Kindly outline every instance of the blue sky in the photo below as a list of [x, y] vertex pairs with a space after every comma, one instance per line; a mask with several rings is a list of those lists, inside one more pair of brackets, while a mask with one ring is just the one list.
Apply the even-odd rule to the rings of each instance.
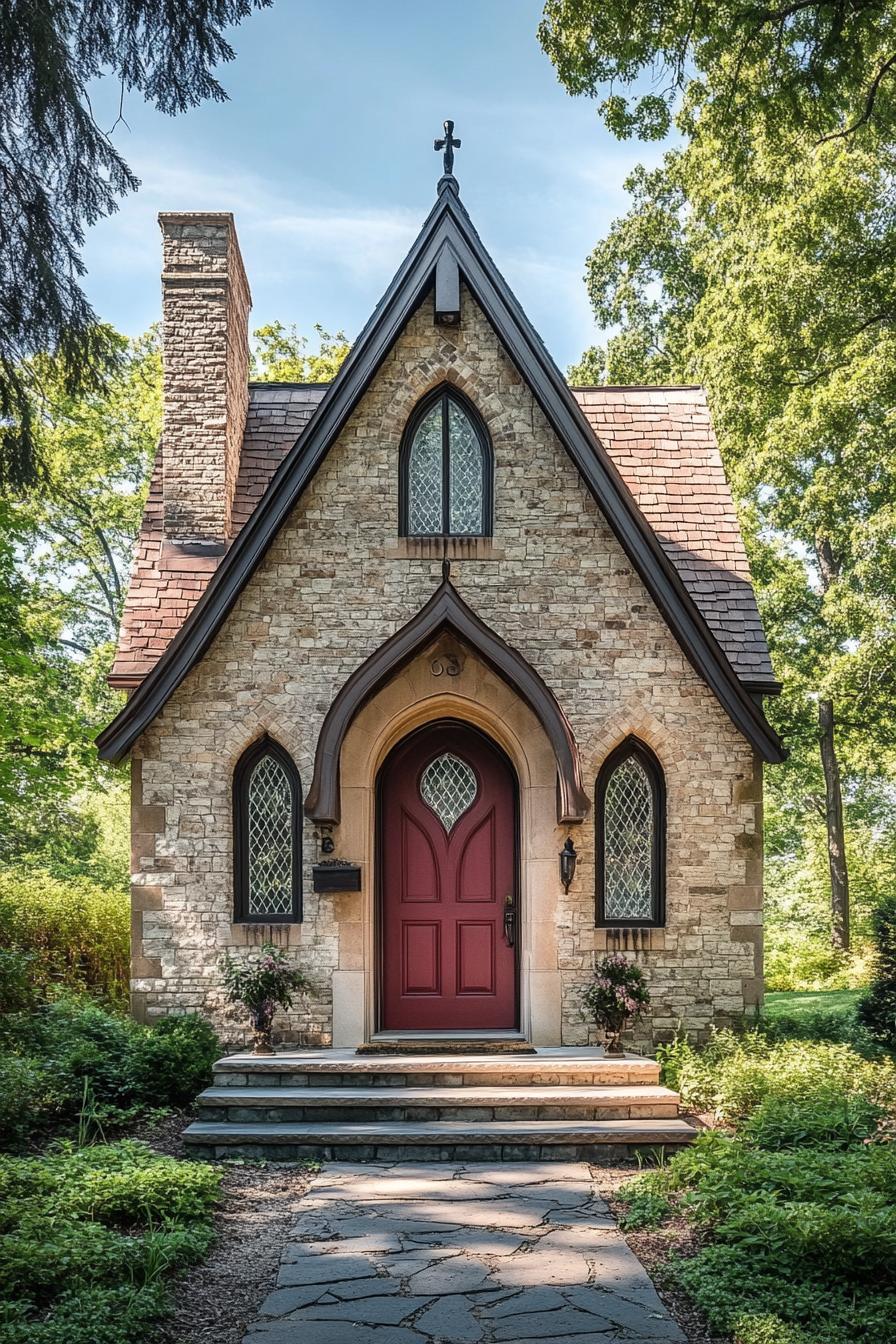
[[[130, 96], [113, 139], [143, 183], [114, 216], [97, 224], [88, 237], [86, 290], [100, 317], [135, 335], [159, 317], [160, 238], [155, 218], [159, 210], [232, 209], [253, 294], [252, 326], [278, 319], [309, 331], [315, 321], [355, 336], [389, 282], [434, 199], [441, 161], [431, 147], [445, 117], [453, 117], [463, 144], [454, 164], [464, 202], [486, 244], [562, 368], [596, 338], [582, 278], [586, 254], [627, 203], [622, 182], [635, 163], [657, 159], [657, 148], [618, 143], [604, 130], [591, 101], [571, 98], [561, 89], [535, 35], [542, 5], [536, 0], [313, 0], [275, 0], [274, 8], [251, 15], [231, 36], [238, 57], [220, 72], [231, 101], [206, 105], [171, 120]], [[111, 126], [117, 113], [117, 90], [106, 81], [93, 100], [99, 123]]]

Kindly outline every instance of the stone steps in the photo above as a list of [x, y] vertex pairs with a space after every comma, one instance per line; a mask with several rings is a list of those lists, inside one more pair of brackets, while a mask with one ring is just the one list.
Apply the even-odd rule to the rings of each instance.
[[459, 1160], [470, 1161], [589, 1160], [626, 1156], [633, 1150], [689, 1143], [695, 1130], [681, 1119], [584, 1120], [525, 1121], [397, 1123], [320, 1123], [252, 1124], [194, 1122], [185, 1133], [185, 1140], [198, 1156], [213, 1158], [239, 1157], [286, 1161], [314, 1158], [349, 1161], [428, 1161]]
[[689, 1142], [695, 1131], [678, 1117], [678, 1095], [660, 1085], [658, 1064], [638, 1056], [607, 1059], [599, 1049], [535, 1049], [534, 1054], [486, 1057], [446, 1054], [405, 1054], [387, 1057], [365, 1056], [349, 1050], [289, 1050], [267, 1057], [239, 1053], [216, 1062], [214, 1084], [199, 1097], [199, 1118], [185, 1133], [185, 1142], [196, 1155], [212, 1158], [235, 1156], [285, 1161], [337, 1157], [347, 1161], [394, 1160], [597, 1160], [627, 1156], [641, 1149]]
[[320, 1085], [348, 1087], [446, 1087], [535, 1085], [557, 1087], [655, 1085], [660, 1081], [658, 1063], [635, 1055], [609, 1060], [599, 1052], [539, 1050], [533, 1055], [494, 1057], [441, 1056], [359, 1057], [354, 1052], [333, 1050], [316, 1052], [286, 1052], [272, 1056], [234, 1055], [218, 1061], [213, 1068], [215, 1087], [276, 1086], [299, 1087]]
[[199, 1120], [212, 1123], [337, 1123], [342, 1120], [354, 1123], [464, 1120], [470, 1122], [562, 1119], [576, 1121], [596, 1119], [677, 1118], [679, 1096], [660, 1086], [517, 1087], [352, 1087], [212, 1087], [199, 1097]]

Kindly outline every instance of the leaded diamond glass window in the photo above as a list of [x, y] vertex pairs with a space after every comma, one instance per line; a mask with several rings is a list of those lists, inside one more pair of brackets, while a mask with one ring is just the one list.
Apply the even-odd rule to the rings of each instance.
[[414, 436], [408, 466], [408, 503], [409, 529], [412, 533], [421, 535], [442, 533], [442, 498], [442, 406], [437, 404], [424, 418]]
[[469, 418], [456, 402], [448, 400], [448, 415], [450, 506], [449, 529], [452, 535], [477, 534], [482, 533], [483, 491], [483, 474], [482, 451], [478, 436]]
[[270, 738], [263, 738], [246, 752], [234, 772], [236, 919], [282, 922], [300, 918], [300, 838], [298, 830], [299, 805], [301, 797], [298, 775], [289, 755]]
[[446, 832], [450, 833], [457, 821], [470, 807], [475, 800], [478, 786], [475, 773], [469, 764], [449, 752], [431, 762], [423, 772], [420, 782], [420, 792], [423, 799], [440, 820]]
[[636, 742], [624, 744], [606, 763], [598, 783], [597, 798], [598, 852], [598, 922], [609, 925], [631, 925], [661, 924], [663, 916], [662, 909], [665, 813], [664, 791], [661, 767], [647, 748]]
[[248, 859], [249, 863], [248, 910], [251, 915], [282, 915], [292, 912], [292, 791], [290, 782], [282, 765], [273, 756], [265, 756], [254, 766], [248, 788]]
[[404, 485], [403, 528], [411, 536], [455, 535], [484, 535], [488, 529], [487, 505], [490, 482], [490, 460], [488, 444], [484, 431], [454, 396], [445, 390], [424, 411], [422, 417], [411, 421], [409, 447], [406, 452]]

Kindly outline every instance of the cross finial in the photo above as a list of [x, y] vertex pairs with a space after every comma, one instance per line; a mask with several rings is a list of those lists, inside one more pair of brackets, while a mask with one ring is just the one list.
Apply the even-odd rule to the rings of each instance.
[[445, 134], [443, 138], [434, 140], [434, 151], [444, 151], [443, 158], [443, 171], [446, 176], [453, 176], [454, 156], [454, 148], [461, 148], [461, 139], [454, 139], [454, 121], [446, 120], [443, 124]]

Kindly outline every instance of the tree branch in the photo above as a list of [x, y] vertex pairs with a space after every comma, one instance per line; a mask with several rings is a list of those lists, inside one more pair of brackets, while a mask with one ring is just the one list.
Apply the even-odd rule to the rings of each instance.
[[871, 119], [881, 83], [890, 70], [896, 65], [896, 52], [883, 63], [870, 86], [866, 101], [865, 109], [860, 117], [850, 126], [822, 137], [817, 143], [821, 144], [832, 140], [845, 138], [853, 134]]

